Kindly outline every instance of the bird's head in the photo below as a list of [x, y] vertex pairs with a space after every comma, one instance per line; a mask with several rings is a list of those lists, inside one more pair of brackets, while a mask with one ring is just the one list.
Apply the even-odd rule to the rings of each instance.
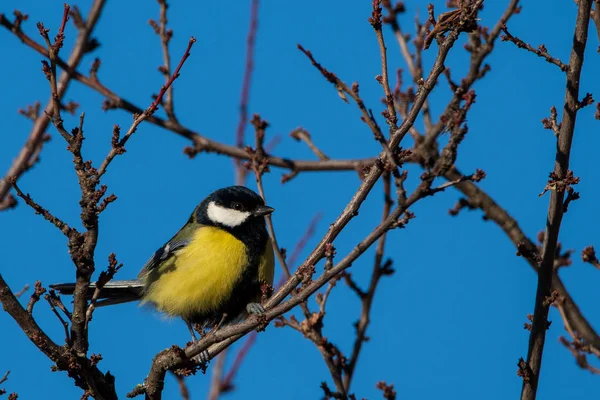
[[243, 186], [231, 186], [217, 190], [209, 195], [198, 208], [196, 218], [198, 222], [206, 224], [222, 226], [226, 228], [232, 229], [240, 227], [248, 223], [259, 223], [264, 225], [264, 217], [274, 211], [274, 209], [266, 205], [261, 197], [253, 191]]

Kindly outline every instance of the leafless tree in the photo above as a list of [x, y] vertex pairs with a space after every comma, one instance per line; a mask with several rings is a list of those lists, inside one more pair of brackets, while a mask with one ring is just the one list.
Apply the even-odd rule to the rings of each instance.
[[[268, 123], [259, 115], [249, 116], [247, 112], [254, 60], [254, 43], [257, 32], [259, 0], [251, 1], [250, 26], [247, 38], [246, 67], [240, 101], [240, 116], [235, 147], [209, 138], [182, 124], [176, 117], [174, 87], [185, 72], [185, 60], [192, 55], [195, 38], [190, 38], [184, 54], [172, 55], [169, 46], [173, 35], [168, 25], [166, 0], [159, 0], [159, 19], [150, 23], [159, 38], [164, 61], [160, 69], [166, 79], [151, 105], [137, 105], [118, 94], [118, 88], [110, 88], [99, 78], [100, 62], [97, 58], [89, 72], [81, 71], [81, 60], [99, 45], [92, 35], [105, 5], [105, 0], [94, 0], [88, 15], [83, 16], [77, 8], [65, 5], [62, 20], [38, 22], [36, 31], [29, 26], [27, 13], [15, 11], [13, 16], [0, 14], [0, 25], [5, 28], [4, 36], [14, 35], [43, 58], [43, 72], [48, 80], [50, 97], [45, 106], [38, 103], [20, 112], [34, 122], [29, 137], [0, 182], [0, 211], [26, 204], [56, 227], [68, 239], [68, 251], [76, 268], [76, 285], [72, 309], [68, 309], [57, 294], [37, 282], [25, 308], [18, 299], [24, 291], [14, 292], [0, 275], [0, 302], [30, 341], [83, 390], [83, 398], [116, 399], [115, 377], [99, 368], [100, 356], [89, 353], [88, 329], [102, 285], [111, 279], [121, 266], [112, 253], [106, 269], [96, 278], [99, 283], [94, 299], [86, 301], [86, 292], [99, 263], [95, 253], [101, 214], [116, 198], [101, 180], [116, 157], [122, 155], [132, 135], [146, 124], [153, 124], [190, 141], [184, 152], [190, 157], [200, 157], [205, 153], [217, 153], [234, 161], [235, 182], [242, 185], [253, 175], [261, 196], [266, 196], [261, 177], [272, 168], [287, 170], [282, 183], [309, 172], [357, 171], [361, 185], [307, 258], [298, 263], [298, 254], [314, 234], [317, 214], [289, 257], [281, 250], [270, 216], [267, 224], [284, 277], [264, 302], [266, 313], [229, 326], [216, 327], [198, 341], [182, 347], [175, 345], [155, 356], [143, 385], [133, 388], [127, 396], [145, 395], [147, 399], [160, 399], [168, 371], [178, 378], [183, 399], [190, 397], [184, 379], [205, 367], [194, 357], [207, 349], [211, 358], [221, 355], [235, 342], [245, 337], [228, 372], [222, 356], [212, 366], [211, 400], [234, 388], [233, 381], [258, 333], [270, 324], [294, 329], [316, 346], [331, 374], [322, 387], [325, 398], [354, 398], [352, 383], [369, 326], [373, 301], [380, 281], [395, 272], [391, 260], [386, 257], [386, 234], [393, 229], [406, 228], [413, 216], [410, 207], [452, 187], [464, 196], [449, 213], [457, 216], [462, 209], [479, 209], [509, 237], [520, 255], [537, 272], [538, 280], [531, 325], [527, 356], [518, 362], [518, 372], [523, 380], [522, 399], [536, 398], [550, 306], [558, 308], [567, 333], [561, 340], [580, 367], [598, 375], [600, 371], [589, 362], [587, 356], [600, 357], [600, 338], [577, 306], [558, 275], [559, 267], [570, 264], [570, 252], [563, 252], [558, 241], [562, 217], [579, 195], [573, 187], [580, 181], [568, 167], [578, 111], [594, 103], [592, 96], [579, 89], [590, 20], [600, 32], [599, 1], [576, 0], [577, 14], [570, 58], [566, 63], [551, 55], [543, 44], [537, 48], [510, 34], [507, 26], [520, 9], [518, 0], [506, 0], [506, 10], [491, 26], [482, 26], [478, 14], [485, 0], [448, 1], [448, 10], [439, 13], [429, 4], [427, 18], [417, 21], [412, 42], [398, 19], [405, 10], [403, 2], [373, 0], [369, 21], [380, 53], [381, 71], [377, 78], [383, 94], [383, 124], [361, 96], [358, 83], [349, 84], [319, 61], [319, 55], [298, 44], [309, 63], [331, 84], [344, 102], [354, 104], [382, 151], [364, 159], [331, 159], [308, 132], [300, 127], [289, 134], [316, 154], [313, 161], [278, 156], [274, 143], [266, 142]], [[515, 219], [477, 184], [486, 176], [482, 170], [463, 172], [457, 166], [458, 148], [468, 132], [466, 119], [476, 99], [474, 87], [491, 69], [486, 61], [500, 40], [507, 41], [544, 59], [565, 74], [566, 86], [561, 116], [555, 106], [542, 124], [557, 137], [556, 162], [543, 193], [550, 192], [547, 223], [538, 243], [526, 236]], [[81, 231], [56, 216], [19, 187], [19, 178], [37, 163], [50, 129], [66, 141], [80, 189]], [[78, 126], [66, 127], [61, 114], [75, 110], [78, 105], [64, 101], [70, 83], [80, 83], [105, 97], [104, 108], [125, 110], [135, 117], [126, 131], [115, 124], [111, 137], [111, 148], [99, 166], [83, 159], [85, 117], [82, 112]], [[354, 346], [345, 352], [323, 333], [329, 295], [343, 281], [360, 299], [360, 316], [354, 334]], [[379, 181], [384, 191], [381, 221], [346, 254], [336, 253], [336, 239], [354, 217]], [[60, 345], [35, 322], [34, 307], [43, 298], [64, 328], [66, 345]], [[471, 62], [467, 74], [457, 80], [444, 65], [451, 52], [464, 51], [454, 44], [465, 35]], [[377, 248], [369, 281], [356, 282], [351, 267], [371, 245]], [[430, 95], [444, 77], [452, 92], [434, 119]], [[388, 46], [396, 41], [405, 64], [395, 78], [388, 63]], [[380, 381], [377, 385], [386, 400], [397, 397], [393, 384]], [[78, 35], [68, 58], [63, 47], [65, 36], [76, 31]], [[593, 246], [583, 251], [582, 259], [600, 269]], [[420, 177], [409, 177], [404, 164], [416, 164], [424, 170]], [[423, 51], [437, 54], [429, 71], [423, 66]], [[253, 145], [247, 145], [243, 130], [249, 122], [254, 128]], [[409, 178], [417, 182], [413, 191], [404, 189]], [[390, 26], [393, 35], [384, 38], [384, 26]], [[415, 146], [405, 149], [407, 134]], [[287, 313], [298, 307], [300, 318]], [[316, 299], [317, 308], [310, 307], [308, 298]], [[424, 121], [421, 128], [415, 122], [419, 116]], [[8, 371], [0, 383], [7, 382]]]

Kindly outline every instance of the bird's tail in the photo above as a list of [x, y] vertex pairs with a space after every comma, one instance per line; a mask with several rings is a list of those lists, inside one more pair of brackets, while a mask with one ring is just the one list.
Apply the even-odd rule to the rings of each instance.
[[[104, 285], [100, 292], [99, 296], [96, 303], [96, 307], [98, 307], [135, 301], [140, 299], [143, 293], [144, 285], [140, 280], [123, 280], [121, 281], [110, 281]], [[75, 283], [51, 284], [49, 287], [64, 295], [72, 295], [75, 289]], [[86, 296], [87, 300], [91, 300], [96, 288], [96, 283], [90, 283]]]

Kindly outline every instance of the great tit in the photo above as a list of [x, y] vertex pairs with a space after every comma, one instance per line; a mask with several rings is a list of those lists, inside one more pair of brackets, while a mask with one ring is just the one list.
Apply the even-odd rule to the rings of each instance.
[[[272, 285], [274, 273], [274, 254], [265, 223], [265, 216], [273, 212], [273, 208], [266, 206], [262, 198], [252, 190], [241, 186], [233, 186], [216, 190], [198, 205], [185, 225], [147, 261], [135, 280], [109, 281], [101, 290], [96, 307], [139, 300], [143, 304], [150, 304], [160, 311], [170, 316], [180, 316], [188, 325], [193, 336], [192, 324], [199, 324], [204, 328], [223, 322], [231, 322], [248, 313], [258, 313], [265, 310], [260, 306], [263, 284]], [[75, 283], [50, 285], [62, 294], [73, 294]], [[88, 297], [93, 295], [96, 286], [94, 282], [89, 286]]]

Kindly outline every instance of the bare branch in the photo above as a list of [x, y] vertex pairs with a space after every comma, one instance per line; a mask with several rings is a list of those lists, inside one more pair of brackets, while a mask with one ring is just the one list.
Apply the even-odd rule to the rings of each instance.
[[[45, 107], [43, 112], [35, 121], [31, 132], [25, 144], [6, 173], [4, 178], [0, 180], [0, 210], [14, 205], [8, 196], [11, 185], [8, 181], [9, 177], [19, 178], [34, 162], [38, 156], [44, 141], [47, 137], [45, 133], [51, 120], [46, 116], [53, 111], [53, 98], [51, 98]], [[84, 27], [79, 32], [71, 54], [66, 62], [57, 58], [56, 62], [64, 71], [58, 79], [57, 85], [58, 89], [56, 94], [59, 100], [63, 98], [72, 79], [76, 79], [76, 69], [89, 49], [89, 40], [104, 6], [106, 0], [95, 0], [92, 5]], [[22, 18], [17, 18], [13, 24], [0, 13], [0, 24], [14, 34], [25, 44], [44, 56], [48, 57], [47, 48], [39, 44], [23, 33], [19, 25], [25, 18], [19, 13]]]
[[[250, 93], [250, 89], [254, 67], [254, 58], [256, 35], [258, 28], [258, 20], [259, 0], [252, 0], [251, 5], [249, 28], [246, 41], [246, 59], [242, 87], [240, 95], [239, 112], [239, 119], [236, 131], [236, 146], [242, 150], [244, 147], [244, 143], [245, 129], [248, 122], [248, 106]], [[235, 178], [236, 184], [241, 185], [246, 181], [248, 170], [242, 166], [242, 159], [238, 158], [234, 158], [235, 172]]]
[[31, 296], [28, 304], [27, 309], [28, 314], [32, 315], [34, 306], [40, 299], [42, 295], [46, 292], [46, 290], [42, 285], [40, 281], [36, 281], [35, 283], [35, 287], [34, 292]]
[[588, 363], [586, 355], [581, 349], [579, 344], [575, 341], [574, 342], [570, 342], [563, 337], [558, 338], [562, 344], [572, 353], [577, 363], [580, 368], [585, 369], [596, 375], [600, 375], [600, 369], [593, 366]]
[[[594, 6], [590, 16], [593, 21], [596, 28], [598, 38], [600, 41], [600, 0], [594, 0]], [[597, 50], [597, 52], [600, 52], [600, 45]]]
[[[373, 134], [375, 139], [382, 145], [387, 158], [391, 164], [396, 165], [397, 163], [395, 155], [392, 152], [380, 128], [371, 111], [365, 105], [359, 94], [359, 87], [358, 83], [354, 83], [351, 88], [334, 73], [328, 70], [324, 67], [316, 60], [311, 51], [305, 49], [298, 43], [297, 48], [305, 54], [312, 64], [329, 82], [333, 84], [337, 91], [339, 96], [347, 103], [347, 95], [355, 102], [361, 113], [361, 119], [369, 127]], [[385, 115], [390, 124], [390, 133], [397, 130], [395, 110], [391, 116], [386, 110]], [[383, 48], [382, 63], [385, 63], [386, 72], [385, 73], [387, 83], [387, 64], [385, 52], [385, 45], [383, 44]], [[381, 17], [379, 11], [379, 18]]]
[[7, 381], [8, 379], [9, 373], [10, 375], [10, 371], [11, 370], [7, 371], [3, 377], [3, 378], [0, 379], [0, 384], [1, 384]]
[[44, 298], [48, 303], [52, 311], [60, 322], [64, 329], [65, 335], [65, 343], [70, 346], [71, 342], [69, 330], [69, 326], [68, 322], [64, 320], [64, 319], [56, 309], [56, 305], [57, 306], [62, 304], [56, 295], [53, 290], [50, 290], [49, 294], [45, 294]]
[[64, 358], [62, 349], [47, 336], [37, 324], [30, 313], [22, 307], [18, 300], [14, 295], [0, 274], [0, 303], [2, 303], [3, 308], [17, 323], [36, 347], [40, 350], [60, 367], [66, 368], [66, 359]]
[[[2, 378], [0, 378], [0, 385], [7, 381], [10, 373], [12, 371], [8, 370]], [[15, 393], [11, 393], [8, 397], [9, 400], [13, 400], [17, 398], [17, 396]], [[2, 388], [0, 388], [0, 396], [6, 394], [6, 390]]]
[[30, 286], [29, 284], [25, 284], [25, 285], [20, 291], [15, 293], [14, 295], [18, 298], [22, 296], [29, 290]]
[[208, 394], [208, 400], [217, 400], [221, 394], [227, 391], [229, 388], [222, 383], [222, 377], [225, 365], [226, 357], [226, 352], [222, 352], [217, 358], [216, 364], [212, 367], [212, 375], [209, 393]]
[[70, 227], [63, 221], [56, 217], [43, 207], [34, 201], [29, 194], [24, 194], [19, 187], [16, 182], [16, 178], [10, 178], [9, 181], [12, 185], [17, 193], [18, 196], [24, 200], [26, 204], [32, 208], [36, 213], [41, 215], [50, 222], [57, 228], [66, 236], [69, 237], [74, 234], [78, 234], [76, 230]]
[[373, 13], [369, 20], [375, 32], [378, 42], [381, 59], [381, 67], [382, 73], [379, 81], [384, 88], [385, 102], [387, 106], [387, 110], [382, 113], [390, 127], [390, 132], [397, 128], [397, 123], [398, 119], [396, 114], [396, 110], [394, 104], [394, 99], [390, 87], [388, 75], [387, 55], [387, 51], [382, 30], [382, 17], [381, 0], [373, 0]]
[[[346, 280], [358, 295], [361, 301], [361, 311], [360, 318], [356, 323], [356, 336], [350, 358], [345, 367], [344, 386], [349, 393], [349, 391], [363, 343], [367, 340], [366, 333], [367, 328], [370, 322], [370, 317], [371, 309], [377, 287], [381, 277], [385, 275], [390, 275], [394, 272], [391, 266], [391, 259], [387, 262], [383, 263], [386, 238], [386, 233], [379, 238], [375, 255], [375, 259], [368, 289], [366, 292], [359, 289], [346, 273]], [[383, 176], [384, 194], [384, 203], [382, 221], [383, 222], [388, 218], [394, 203], [391, 197], [391, 174], [386, 172]]]
[[[546, 333], [546, 328], [549, 305], [545, 302], [552, 290], [552, 282], [554, 274], [554, 263], [560, 227], [564, 212], [563, 205], [565, 191], [553, 190], [551, 196], [542, 252], [542, 260], [538, 274], [538, 284], [527, 358], [527, 365], [532, 374], [531, 379], [524, 381], [521, 396], [521, 400], [532, 400], [536, 398]], [[578, 11], [571, 55], [567, 72], [567, 89], [565, 95], [563, 114], [558, 141], [555, 164], [553, 173], [559, 179], [565, 179], [569, 171], [569, 158], [577, 114], [580, 79], [588, 33], [591, 6], [592, 0], [580, 0], [578, 4]]]
[[[160, 7], [160, 16], [158, 24], [155, 20], [150, 20], [149, 23], [153, 28], [160, 39], [163, 56], [164, 65], [160, 66], [159, 70], [165, 77], [166, 84], [168, 83], [171, 76], [171, 63], [169, 49], [169, 43], [173, 36], [173, 32], [171, 29], [167, 29], [167, 10], [169, 6], [166, 0], [158, 0]], [[162, 104], [169, 120], [177, 121], [174, 111], [173, 85], [168, 85]]]
[[290, 133], [290, 137], [291, 137], [298, 141], [303, 141], [310, 149], [321, 161], [325, 161], [331, 159], [326, 155], [316, 146], [312, 140], [311, 136], [308, 131], [300, 127], [295, 129]]
[[[177, 122], [163, 119], [152, 114], [146, 120], [151, 123], [166, 129], [188, 139], [192, 142], [192, 146], [188, 147], [183, 151], [191, 158], [202, 152], [222, 154], [231, 157], [247, 161], [251, 158], [244, 149], [222, 143], [206, 138], [193, 130], [181, 125]], [[317, 161], [295, 160], [285, 157], [269, 156], [265, 157], [269, 165], [290, 170], [295, 173], [313, 171], [354, 171], [366, 166], [371, 166], [375, 159], [370, 158], [347, 160], [335, 160]], [[58, 57], [56, 62], [59, 67], [69, 71], [71, 77], [108, 98], [106, 109], [118, 107], [135, 115], [143, 113], [143, 109], [120, 97], [99, 82], [95, 74], [100, 63], [95, 63], [95, 68], [89, 77], [82, 74], [69, 66]], [[24, 43], [41, 54], [47, 56], [46, 49], [20, 31], [18, 35]], [[0, 24], [13, 32], [13, 24], [4, 18], [0, 18]], [[0, 196], [3, 192], [2, 180], [0, 181]], [[45, 129], [49, 120], [45, 118], [46, 122]], [[8, 176], [14, 175], [9, 172]], [[64, 87], [59, 85], [60, 89]]]
[[86, 324], [89, 324], [92, 318], [92, 315], [95, 309], [96, 302], [99, 297], [102, 290], [107, 283], [114, 278], [114, 276], [123, 265], [122, 263], [118, 264], [115, 253], [111, 253], [108, 258], [109, 264], [106, 271], [102, 271], [99, 276], [96, 282], [96, 286], [88, 307], [86, 313]]
[[228, 372], [225, 377], [221, 382], [221, 388], [222, 392], [227, 392], [233, 389], [233, 380], [240, 368], [243, 361], [250, 349], [256, 341], [257, 335], [257, 331], [253, 331], [247, 336], [246, 340], [236, 355], [232, 364]]
[[502, 36], [502, 41], [509, 41], [515, 44], [517, 47], [525, 49], [535, 54], [544, 59], [548, 62], [555, 65], [560, 68], [561, 71], [565, 72], [569, 71], [570, 66], [565, 64], [557, 58], [552, 57], [548, 52], [544, 44], [540, 45], [537, 49], [532, 47], [532, 46], [518, 38], [511, 35], [508, 31], [505, 24], [501, 30], [505, 33]]

